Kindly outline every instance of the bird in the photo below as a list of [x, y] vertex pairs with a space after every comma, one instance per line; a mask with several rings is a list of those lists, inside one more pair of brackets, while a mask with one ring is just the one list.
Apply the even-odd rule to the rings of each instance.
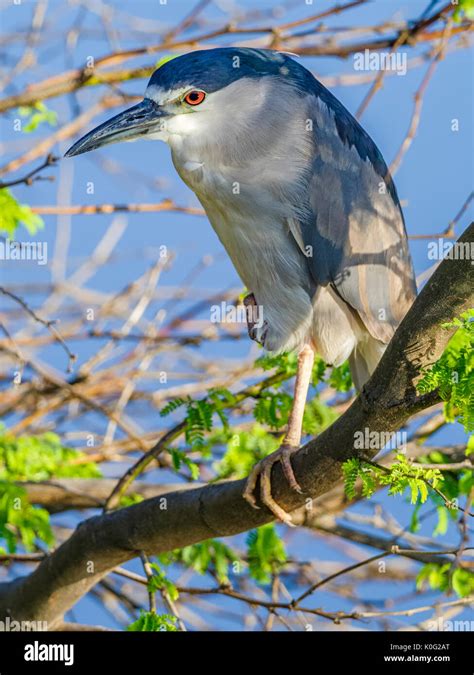
[[121, 141], [158, 140], [168, 143], [175, 170], [199, 200], [249, 294], [245, 298], [249, 335], [272, 354], [296, 352], [297, 364], [293, 401], [285, 434], [279, 448], [256, 464], [247, 479], [243, 497], [253, 508], [267, 507], [278, 520], [293, 526], [292, 517], [272, 498], [271, 469], [278, 461], [291, 488], [301, 493], [290, 459], [301, 445], [303, 416], [316, 352], [327, 364], [337, 367], [348, 360], [355, 388], [360, 392], [377, 366], [396, 329], [416, 297], [416, 284], [402, 209], [392, 177], [376, 144], [341, 102], [312, 73], [287, 52], [240, 47], [219, 47], [189, 52], [166, 61], [151, 76], [142, 101], [99, 125], [72, 145], [65, 155], [71, 157]]

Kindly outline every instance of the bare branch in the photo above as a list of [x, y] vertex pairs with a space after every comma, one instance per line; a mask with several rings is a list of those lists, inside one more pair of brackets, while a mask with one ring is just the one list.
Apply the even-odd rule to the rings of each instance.
[[0, 181], [0, 189], [1, 189], [21, 184], [31, 186], [35, 180], [54, 180], [54, 177], [50, 176], [46, 177], [38, 175], [44, 168], [55, 165], [59, 158], [49, 153], [42, 164], [29, 172], [23, 177], [13, 180], [4, 182]]
[[[42, 562], [31, 575], [0, 585], [0, 616], [10, 616], [17, 620], [42, 618], [54, 627], [71, 606], [110, 571], [143, 551], [148, 555], [171, 550], [213, 537], [231, 536], [271, 521], [274, 516], [264, 508], [254, 510], [242, 497], [245, 480], [218, 483], [195, 489], [171, 493], [82, 522], [70, 538]], [[303, 490], [303, 495], [290, 491], [280, 466], [275, 466], [272, 474], [273, 494], [284, 509], [290, 512], [325, 493], [340, 480], [342, 464], [350, 457], [358, 456], [354, 446], [355, 432], [366, 427], [376, 431], [394, 431], [404, 425], [413, 414], [437, 402], [437, 395], [417, 396], [416, 385], [422, 370], [440, 357], [455, 329], [440, 331], [439, 326], [471, 307], [473, 299], [473, 270], [469, 260], [446, 259], [440, 265], [422, 291], [400, 326], [371, 379], [347, 411], [330, 427], [303, 447], [294, 457], [295, 475]], [[461, 238], [461, 242], [474, 242], [474, 222]], [[92, 560], [94, 564], [94, 573], [87, 573], [87, 564]]]

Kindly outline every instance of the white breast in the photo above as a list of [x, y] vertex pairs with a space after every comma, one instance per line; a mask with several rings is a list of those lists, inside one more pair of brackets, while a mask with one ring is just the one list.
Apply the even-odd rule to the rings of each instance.
[[287, 227], [288, 205], [279, 201], [274, 194], [259, 183], [254, 173], [233, 168], [216, 171], [205, 162], [195, 158], [183, 157], [180, 152], [173, 151], [173, 162], [182, 179], [195, 193], [202, 204], [211, 223], [247, 289], [254, 293], [268, 326], [266, 348], [272, 351], [284, 351], [298, 347], [305, 342], [310, 332], [313, 310], [307, 286], [307, 274], [306, 262]]

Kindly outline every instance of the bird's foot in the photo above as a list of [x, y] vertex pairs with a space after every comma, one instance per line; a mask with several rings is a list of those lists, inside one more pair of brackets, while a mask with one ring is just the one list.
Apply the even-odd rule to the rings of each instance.
[[260, 497], [263, 504], [280, 520], [290, 526], [294, 526], [290, 515], [276, 503], [271, 492], [271, 471], [274, 464], [280, 461], [285, 476], [291, 488], [301, 494], [302, 490], [296, 479], [291, 463], [291, 456], [300, 449], [294, 446], [282, 445], [278, 450], [270, 454], [255, 465], [248, 477], [243, 496], [252, 507], [258, 509], [254, 493], [258, 479], [260, 478]]
[[265, 343], [265, 339], [267, 334], [268, 326], [267, 322], [262, 319], [262, 308], [259, 306], [253, 293], [249, 293], [243, 300], [243, 302], [247, 312], [247, 325], [249, 337], [263, 346]]

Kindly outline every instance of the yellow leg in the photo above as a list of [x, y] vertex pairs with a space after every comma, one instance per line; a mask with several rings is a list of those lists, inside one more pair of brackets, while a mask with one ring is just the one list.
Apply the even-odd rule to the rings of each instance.
[[291, 455], [298, 450], [301, 442], [303, 415], [314, 361], [314, 352], [311, 346], [306, 345], [301, 351], [298, 357], [298, 364], [294, 392], [294, 397], [286, 433], [280, 448], [256, 464], [249, 475], [243, 496], [254, 508], [258, 508], [254, 494], [257, 482], [260, 477], [260, 494], [262, 502], [272, 511], [276, 517], [289, 525], [293, 525], [290, 515], [283, 510], [273, 499], [271, 491], [271, 470], [274, 463], [281, 462], [284, 473], [291, 487], [301, 493], [301, 489], [295, 477], [291, 463]]

